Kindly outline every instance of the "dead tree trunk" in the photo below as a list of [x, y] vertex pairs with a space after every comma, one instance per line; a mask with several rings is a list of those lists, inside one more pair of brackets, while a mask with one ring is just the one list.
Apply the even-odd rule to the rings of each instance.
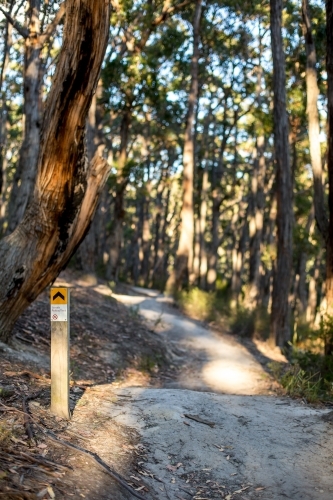
[[106, 179], [108, 168], [105, 161], [95, 156], [89, 167], [84, 154], [84, 133], [86, 118], [98, 78], [106, 47], [109, 28], [109, 4], [103, 0], [66, 0], [66, 18], [63, 43], [52, 86], [46, 102], [38, 161], [38, 170], [33, 196], [21, 222], [13, 233], [1, 240], [0, 245], [1, 268], [0, 273], [0, 340], [8, 340], [14, 323], [24, 310], [50, 282], [54, 280], [66, 264], [85, 234], [93, 215], [98, 199], [98, 195]]
[[290, 322], [289, 294], [292, 264], [292, 222], [293, 218], [292, 203], [292, 177], [290, 161], [288, 134], [288, 120], [286, 106], [285, 61], [282, 34], [282, 0], [270, 0], [271, 32], [273, 63], [274, 116], [274, 139], [277, 180], [277, 259], [273, 285], [271, 321], [271, 329], [270, 336], [275, 345], [282, 347], [289, 341], [291, 333]]

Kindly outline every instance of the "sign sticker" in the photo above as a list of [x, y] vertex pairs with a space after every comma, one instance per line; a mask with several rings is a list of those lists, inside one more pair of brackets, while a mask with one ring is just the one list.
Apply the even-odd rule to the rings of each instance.
[[67, 305], [68, 304], [64, 305], [51, 304], [51, 321], [67, 321]]

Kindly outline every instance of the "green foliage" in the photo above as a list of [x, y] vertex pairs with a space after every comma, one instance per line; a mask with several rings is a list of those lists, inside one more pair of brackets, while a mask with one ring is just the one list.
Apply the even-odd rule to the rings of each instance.
[[323, 340], [325, 345], [333, 343], [333, 316], [329, 315], [327, 315], [322, 317], [320, 322], [319, 337]]
[[304, 398], [307, 402], [312, 403], [318, 402], [322, 393], [322, 386], [323, 380], [319, 374], [310, 375], [305, 371], [301, 369], [297, 364], [290, 369], [281, 377], [280, 381], [282, 385], [290, 396], [300, 398]]
[[333, 356], [325, 356], [307, 351], [302, 351], [294, 347], [291, 353], [291, 362], [286, 369], [283, 364], [274, 362], [269, 363], [268, 367], [275, 379], [279, 381], [289, 396], [297, 398], [303, 398], [310, 403], [316, 403], [320, 401], [329, 401], [333, 400]]
[[177, 301], [186, 314], [196, 319], [201, 320], [213, 320], [214, 304], [216, 299], [216, 295], [214, 293], [206, 292], [197, 288], [193, 288], [188, 291], [182, 291], [176, 294], [176, 299]]
[[262, 307], [251, 310], [241, 305], [234, 309], [230, 307], [230, 297], [229, 289], [226, 282], [219, 281], [217, 292], [209, 292], [201, 290], [198, 288], [193, 288], [187, 291], [181, 291], [176, 294], [176, 300], [184, 312], [193, 318], [204, 321], [213, 321], [220, 326], [226, 327], [230, 333], [244, 337], [252, 337], [256, 336], [263, 339], [267, 339], [269, 332], [269, 315], [266, 309]]

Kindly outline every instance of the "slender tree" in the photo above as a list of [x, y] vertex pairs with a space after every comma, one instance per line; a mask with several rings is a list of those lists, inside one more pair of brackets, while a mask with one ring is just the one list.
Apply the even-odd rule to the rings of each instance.
[[198, 71], [199, 53], [200, 31], [200, 23], [202, 7], [202, 0], [196, 0], [193, 24], [193, 52], [191, 64], [191, 83], [188, 104], [188, 109], [184, 139], [183, 158], [183, 202], [181, 212], [181, 224], [179, 240], [174, 271], [171, 275], [167, 285], [170, 290], [176, 290], [180, 288], [185, 278], [189, 280], [193, 264], [193, 247], [194, 225], [193, 192], [194, 168], [194, 121], [196, 112], [198, 92]]
[[286, 91], [285, 58], [283, 47], [282, 28], [282, 10], [283, 4], [282, 0], [270, 0], [270, 17], [273, 64], [274, 117], [274, 136], [277, 194], [277, 256], [273, 284], [270, 338], [275, 344], [282, 347], [289, 341], [291, 335], [290, 320], [289, 294], [291, 277], [292, 257], [292, 223], [293, 219], [292, 200], [292, 177], [290, 161], [288, 134], [288, 119], [286, 105]]
[[[327, 312], [329, 316], [333, 317], [333, 4], [332, 0], [326, 0], [326, 20], [327, 54], [327, 93], [328, 141], [327, 163], [329, 186], [329, 224], [326, 251], [326, 290]], [[325, 349], [325, 353], [328, 355], [333, 353], [333, 337], [326, 342]]]

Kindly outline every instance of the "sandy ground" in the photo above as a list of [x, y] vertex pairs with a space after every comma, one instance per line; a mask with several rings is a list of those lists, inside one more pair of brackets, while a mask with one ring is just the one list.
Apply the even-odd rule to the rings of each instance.
[[[146, 473], [145, 481], [149, 486], [148, 498], [169, 499], [201, 499], [212, 498], [243, 499], [247, 498], [308, 500], [333, 499], [333, 428], [322, 418], [329, 410], [308, 407], [304, 403], [269, 395], [265, 370], [249, 351], [230, 337], [216, 334], [197, 322], [185, 317], [172, 307], [169, 300], [153, 291], [133, 289], [133, 295], [119, 295], [115, 297], [128, 306], [137, 308], [150, 324], [158, 328], [158, 333], [170, 342], [173, 354], [183, 367], [175, 381], [167, 382], [163, 388], [122, 388], [113, 393], [121, 406], [107, 403], [101, 405], [102, 413], [124, 427], [138, 432], [146, 451], [146, 458], [143, 466]], [[103, 392], [113, 389], [103, 386]]]

